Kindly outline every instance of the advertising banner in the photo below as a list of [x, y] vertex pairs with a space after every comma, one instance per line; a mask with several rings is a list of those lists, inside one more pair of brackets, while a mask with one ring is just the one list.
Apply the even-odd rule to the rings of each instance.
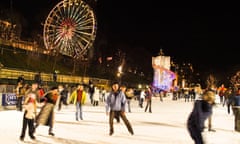
[[16, 95], [16, 93], [2, 93], [2, 106], [11, 106], [16, 105], [17, 100]]

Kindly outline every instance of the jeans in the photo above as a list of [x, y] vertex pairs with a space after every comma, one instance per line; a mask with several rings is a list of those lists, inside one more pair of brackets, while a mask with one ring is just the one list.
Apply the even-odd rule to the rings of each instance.
[[82, 115], [82, 104], [79, 102], [77, 102], [76, 105], [76, 119], [77, 121], [79, 117], [82, 121], [83, 118]]

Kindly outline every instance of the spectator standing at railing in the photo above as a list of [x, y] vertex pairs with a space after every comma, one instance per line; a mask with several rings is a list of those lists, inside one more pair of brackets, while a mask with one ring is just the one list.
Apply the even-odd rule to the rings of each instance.
[[17, 101], [16, 106], [17, 110], [22, 111], [22, 102], [24, 94], [23, 92], [22, 94], [23, 84], [20, 82], [18, 82], [18, 83], [15, 90], [16, 92]]
[[57, 72], [56, 69], [53, 73], [53, 82], [57, 82]]
[[35, 75], [34, 80], [39, 86], [42, 84], [41, 73], [42, 72], [39, 72]]
[[22, 82], [20, 83], [25, 84], [25, 80], [24, 75], [20, 75], [17, 80], [17, 83]]

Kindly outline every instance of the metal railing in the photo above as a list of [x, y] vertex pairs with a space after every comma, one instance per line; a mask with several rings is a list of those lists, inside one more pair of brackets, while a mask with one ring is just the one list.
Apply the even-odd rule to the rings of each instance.
[[[81, 83], [88, 84], [90, 80], [91, 81], [95, 84], [98, 85], [109, 85], [109, 80], [105, 79], [94, 78], [90, 77], [84, 77], [78, 76], [66, 75], [58, 74], [57, 77], [57, 82], [60, 83]], [[16, 81], [20, 75], [24, 75], [24, 79], [29, 81], [33, 81], [35, 76], [38, 72], [26, 71], [14, 69], [6, 68], [5, 67], [0, 69], [0, 79], [14, 80]], [[53, 82], [53, 74], [51, 73], [45, 73], [41, 72], [41, 78], [43, 82]]]

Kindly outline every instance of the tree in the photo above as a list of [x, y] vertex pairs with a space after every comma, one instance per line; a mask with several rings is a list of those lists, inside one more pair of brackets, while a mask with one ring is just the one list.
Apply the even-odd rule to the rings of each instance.
[[231, 85], [234, 89], [234, 90], [238, 90], [236, 89], [240, 88], [240, 71], [237, 71], [236, 74], [231, 77], [230, 81]]
[[211, 73], [207, 78], [206, 83], [206, 87], [207, 89], [211, 89], [216, 87], [217, 80], [216, 79]]

